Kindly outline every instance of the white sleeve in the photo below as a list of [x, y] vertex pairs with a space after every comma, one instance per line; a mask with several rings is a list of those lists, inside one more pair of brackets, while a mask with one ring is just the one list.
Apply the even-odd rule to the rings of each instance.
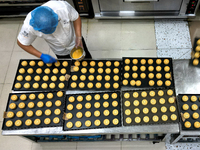
[[37, 36], [32, 34], [29, 30], [27, 26], [25, 25], [23, 25], [17, 39], [18, 39], [18, 41], [22, 44], [27, 46], [31, 45], [36, 38]]
[[68, 2], [64, 1], [66, 8], [68, 12], [68, 15], [70, 16], [68, 16], [70, 20], [70, 21], [74, 21], [78, 19], [79, 15], [78, 13]]

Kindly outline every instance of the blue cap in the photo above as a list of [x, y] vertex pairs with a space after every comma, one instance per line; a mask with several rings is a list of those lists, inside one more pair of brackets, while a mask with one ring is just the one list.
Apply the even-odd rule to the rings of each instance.
[[31, 19], [29, 24], [35, 29], [33, 30], [39, 31], [45, 34], [51, 34], [55, 31], [58, 24], [58, 16], [50, 7], [44, 6], [40, 6], [36, 8], [31, 12]]

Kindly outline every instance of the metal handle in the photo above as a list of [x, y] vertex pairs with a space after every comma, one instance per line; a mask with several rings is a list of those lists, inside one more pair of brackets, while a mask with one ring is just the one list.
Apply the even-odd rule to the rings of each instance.
[[124, 2], [158, 2], [160, 0], [124, 0]]

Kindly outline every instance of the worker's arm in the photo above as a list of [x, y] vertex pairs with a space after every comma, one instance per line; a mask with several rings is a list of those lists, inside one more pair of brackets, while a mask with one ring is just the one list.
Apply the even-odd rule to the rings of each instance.
[[52, 63], [56, 62], [56, 59], [51, 56], [47, 54], [44, 54], [39, 51], [36, 49], [31, 45], [27, 46], [22, 44], [17, 40], [17, 44], [24, 50], [29, 53], [37, 57], [42, 59], [44, 63]]
[[82, 28], [81, 19], [79, 15], [78, 19], [73, 22], [76, 36], [76, 47], [79, 46], [83, 47], [82, 42]]

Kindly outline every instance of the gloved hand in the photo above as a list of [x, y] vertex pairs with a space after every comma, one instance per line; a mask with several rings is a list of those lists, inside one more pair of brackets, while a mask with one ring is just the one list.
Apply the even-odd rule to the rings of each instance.
[[76, 43], [75, 47], [77, 48], [79, 46], [83, 48], [82, 39], [82, 37], [76, 37]]
[[51, 56], [47, 54], [43, 54], [42, 52], [42, 55], [40, 57], [44, 63], [52, 63], [57, 62], [57, 60]]

